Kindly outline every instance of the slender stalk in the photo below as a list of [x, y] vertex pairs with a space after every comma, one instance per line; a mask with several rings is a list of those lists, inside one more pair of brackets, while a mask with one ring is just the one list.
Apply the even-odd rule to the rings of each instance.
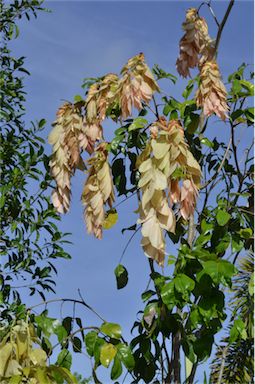
[[227, 10], [219, 27], [216, 39], [215, 48], [215, 52], [217, 52], [218, 48], [222, 33], [223, 30], [230, 13], [232, 8], [234, 4], [234, 0], [230, 0]]

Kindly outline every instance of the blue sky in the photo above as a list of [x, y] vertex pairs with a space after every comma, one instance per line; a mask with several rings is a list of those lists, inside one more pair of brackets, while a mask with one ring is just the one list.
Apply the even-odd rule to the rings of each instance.
[[[27, 103], [27, 121], [45, 118], [47, 122], [44, 137], [48, 135], [57, 109], [64, 100], [73, 100], [73, 95], [82, 94], [81, 84], [84, 77], [100, 76], [108, 72], [118, 72], [130, 57], [142, 51], [145, 55], [147, 63], [151, 66], [155, 63], [177, 76], [175, 64], [178, 53], [178, 42], [183, 33], [181, 27], [187, 8], [200, 5], [199, 1], [104, 1], [100, 2], [96, 1], [51, 1], [44, 4], [53, 12], [39, 14], [37, 20], [25, 21], [20, 22], [21, 34], [17, 41], [11, 44], [15, 55], [27, 56], [26, 67], [31, 73], [31, 77], [26, 79]], [[138, 207], [134, 197], [119, 207], [119, 223], [110, 231], [105, 232], [103, 240], [98, 241], [87, 235], [83, 221], [80, 197], [85, 177], [80, 171], [73, 179], [73, 191], [71, 211], [62, 218], [61, 230], [72, 233], [71, 239], [73, 244], [69, 249], [73, 258], [70, 262], [58, 260], [57, 297], [78, 297], [77, 289], [80, 288], [85, 300], [97, 310], [106, 320], [120, 323], [123, 328], [125, 337], [129, 338], [129, 330], [135, 320], [137, 311], [143, 307], [139, 295], [144, 291], [148, 281], [149, 269], [147, 260], [140, 248], [140, 233], [136, 235], [122, 261], [129, 271], [129, 284], [124, 290], [117, 291], [113, 272], [130, 235], [121, 235], [121, 228], [134, 224], [136, 220], [134, 210]], [[218, 56], [218, 60], [224, 79], [243, 62], [253, 64], [253, 1], [236, 1], [223, 33]], [[74, 368], [86, 376], [90, 375], [90, 365], [83, 355], [75, 360]], [[168, 84], [165, 90], [178, 99], [186, 81], [180, 79], [176, 86]], [[212, 5], [219, 20], [221, 20], [227, 7], [227, 1], [212, 1]], [[208, 20], [210, 36], [215, 36], [216, 31], [215, 24], [207, 8], [203, 7], [200, 13]], [[77, 312], [84, 318], [84, 325], [93, 325], [96, 319], [83, 309]], [[213, 127], [219, 139], [225, 139], [227, 134], [223, 124]], [[52, 309], [52, 315], [59, 316], [59, 310], [55, 305]], [[170, 243], [167, 248], [169, 253], [176, 252]], [[107, 123], [105, 127], [111, 131], [111, 124]], [[46, 145], [46, 151], [50, 154], [50, 146]]]

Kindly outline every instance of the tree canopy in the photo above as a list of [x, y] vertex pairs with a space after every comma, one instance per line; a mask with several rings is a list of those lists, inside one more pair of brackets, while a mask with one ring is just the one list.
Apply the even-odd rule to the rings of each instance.
[[[196, 8], [187, 9], [176, 67], [180, 77], [190, 77], [180, 99], [161, 90], [164, 82], [178, 83], [178, 78], [156, 64], [150, 70], [143, 52], [129, 58], [118, 74], [109, 73], [101, 77], [86, 78], [82, 85], [85, 94], [75, 96], [73, 101], [66, 101], [59, 108], [48, 139], [52, 147], [52, 155], [47, 157], [41, 133], [46, 123], [44, 117], [28, 126], [25, 122], [25, 103], [24, 76], [30, 75], [24, 66], [24, 57], [13, 57], [8, 43], [19, 36], [18, 20], [44, 11], [41, 1], [15, 1], [1, 4], [2, 21], [0, 27], [2, 39], [1, 48], [1, 206], [0, 331], [0, 380], [4, 383], [102, 383], [100, 367], [109, 371], [108, 382], [117, 383], [126, 380], [131, 383], [193, 384], [203, 363], [210, 361], [211, 367], [204, 371], [204, 383], [251, 383], [253, 379], [253, 219], [254, 215], [253, 192], [253, 142], [248, 146], [240, 159], [240, 128], [251, 129], [254, 123], [254, 109], [252, 104], [254, 93], [253, 74], [244, 62], [226, 79], [222, 79], [218, 54], [222, 34], [234, 4], [233, 0], [228, 1], [223, 19], [219, 20], [213, 9], [213, 2], [203, 2]], [[80, 290], [77, 298], [64, 297], [47, 300], [47, 292], [55, 292], [54, 274], [58, 272], [58, 258], [71, 259], [65, 247], [73, 235], [59, 231], [60, 214], [70, 211], [71, 180], [76, 171], [84, 174], [84, 186], [81, 198], [87, 233], [102, 241], [104, 230], [110, 230], [118, 222], [118, 207], [134, 195], [137, 201], [133, 207], [138, 218], [133, 225], [121, 230], [132, 233], [126, 248], [136, 233], [141, 233], [141, 246], [149, 265], [149, 282], [141, 297], [142, 307], [131, 325], [131, 337], [124, 340], [121, 325], [106, 319], [87, 303]], [[83, 372], [73, 373], [72, 362], [76, 354], [85, 354], [91, 367], [91, 377], [83, 379]], [[125, 288], [129, 280], [127, 267], [121, 261], [113, 267], [118, 291]], [[224, 121], [229, 140], [224, 140], [217, 131], [213, 140], [208, 137], [208, 128], [219, 120]], [[94, 314], [96, 323], [89, 324], [75, 313], [77, 305]], [[209, 31], [207, 21], [200, 15], [202, 6], [209, 8], [209, 14], [215, 23], [215, 30]], [[109, 120], [114, 128], [110, 142], [104, 139], [104, 125]], [[38, 296], [38, 303], [29, 307], [26, 303], [26, 294]], [[73, 303], [73, 313], [62, 313], [63, 303]], [[59, 318], [51, 316], [50, 305], [59, 305]], [[170, 256], [166, 250], [166, 244], [172, 244], [174, 250]], [[220, 343], [214, 338], [219, 332], [223, 335]]]

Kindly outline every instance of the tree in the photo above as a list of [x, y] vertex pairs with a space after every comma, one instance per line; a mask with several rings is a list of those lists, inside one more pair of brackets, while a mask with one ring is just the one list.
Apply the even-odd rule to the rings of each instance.
[[[137, 194], [137, 223], [123, 230], [133, 231], [133, 235], [141, 229], [142, 237], [141, 244], [150, 266], [150, 282], [142, 297], [144, 307], [132, 328], [138, 333], [129, 343], [123, 339], [120, 325], [107, 321], [85, 302], [79, 291], [79, 299], [66, 298], [47, 301], [30, 308], [22, 307], [21, 317], [16, 302], [12, 325], [6, 328], [0, 349], [3, 359], [0, 372], [6, 381], [11, 375], [13, 380], [33, 380], [55, 383], [89, 381], [70, 374], [72, 358], [71, 347], [76, 354], [85, 351], [93, 363], [92, 380], [100, 384], [97, 371], [99, 365], [110, 369], [110, 377], [113, 382], [119, 378], [125, 369], [133, 383], [194, 383], [198, 367], [212, 356], [216, 334], [226, 326], [230, 328], [229, 336], [218, 346], [209, 381], [215, 383], [251, 382], [253, 375], [252, 357], [253, 297], [251, 276], [253, 269], [251, 261], [239, 261], [243, 267], [239, 274], [235, 265], [243, 251], [252, 251], [253, 200], [251, 143], [240, 162], [236, 136], [241, 126], [251, 127], [254, 121], [254, 112], [250, 105], [250, 98], [253, 94], [252, 74], [247, 74], [249, 68], [243, 63], [234, 74], [230, 74], [225, 88], [217, 61], [217, 54], [221, 36], [234, 2], [231, 0], [220, 23], [210, 3], [203, 3], [196, 9], [188, 9], [183, 25], [184, 35], [180, 42], [180, 54], [176, 63], [179, 74], [186, 78], [194, 67], [198, 67], [199, 75], [188, 81], [181, 101], [170, 95], [162, 95], [159, 83], [169, 80], [175, 84], [178, 78], [156, 65], [150, 70], [147, 65], [143, 53], [131, 58], [118, 75], [109, 74], [100, 78], [87, 79], [83, 85], [85, 96], [76, 96], [74, 102], [66, 102], [58, 111], [49, 140], [53, 147], [53, 153], [49, 164], [56, 186], [52, 194], [52, 201], [57, 211], [63, 213], [68, 212], [71, 193], [70, 180], [76, 170], [85, 171], [87, 176], [82, 196], [86, 226], [89, 233], [100, 239], [104, 229], [110, 229], [118, 219], [115, 191], [126, 199]], [[61, 323], [44, 311], [39, 315], [34, 315], [34, 309], [51, 302], [72, 302], [93, 312], [100, 322], [92, 326], [84, 326], [84, 320], [73, 314], [65, 317]], [[29, 347], [29, 363], [23, 364], [24, 357], [18, 356], [12, 359], [22, 366], [10, 368], [11, 340], [18, 342], [24, 329], [40, 347], [36, 353], [32, 343]], [[228, 144], [216, 137], [211, 141], [207, 136], [209, 122], [214, 123], [218, 119], [224, 120], [230, 132]], [[198, 14], [202, 6], [208, 6], [217, 26], [216, 39], [210, 37], [206, 21]], [[114, 270], [118, 289], [123, 289], [128, 282], [128, 270], [120, 263]], [[109, 118], [118, 125], [111, 143], [103, 140], [103, 122]], [[165, 245], [168, 240], [176, 245], [176, 255], [171, 255], [165, 260]], [[41, 196], [44, 202], [51, 177], [47, 174]], [[46, 360], [60, 349], [55, 365], [46, 364]], [[226, 312], [228, 302], [232, 302], [230, 322]], [[47, 208], [54, 219], [58, 217], [48, 202]], [[57, 240], [62, 240], [62, 234], [53, 226]], [[32, 136], [30, 132], [23, 142], [25, 146]], [[235, 360], [237, 352], [242, 352], [242, 360]], [[32, 215], [30, 210], [27, 220], [30, 229]], [[58, 339], [57, 344], [51, 345], [54, 333]], [[18, 274], [28, 271], [23, 266]], [[198, 192], [201, 203], [196, 206]], [[164, 274], [156, 265], [164, 266]], [[14, 189], [23, 191], [22, 184]], [[43, 215], [43, 229], [47, 225]]]

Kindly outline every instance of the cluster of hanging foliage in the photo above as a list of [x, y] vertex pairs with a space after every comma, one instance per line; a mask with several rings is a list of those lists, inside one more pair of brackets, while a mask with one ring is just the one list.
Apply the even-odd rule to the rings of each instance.
[[[57, 112], [57, 118], [53, 125], [53, 129], [49, 136], [49, 142], [53, 147], [53, 154], [50, 164], [52, 173], [57, 185], [52, 195], [52, 201], [58, 212], [63, 213], [69, 211], [71, 191], [71, 178], [77, 169], [84, 170], [88, 175], [82, 195], [82, 201], [85, 207], [84, 216], [88, 232], [101, 239], [105, 219], [107, 214], [106, 205], [111, 209], [114, 201], [114, 190], [111, 169], [108, 160], [109, 143], [105, 142], [102, 124], [107, 117], [120, 123], [132, 116], [134, 107], [140, 112], [152, 99], [155, 92], [161, 92], [151, 71], [145, 62], [144, 55], [140, 53], [130, 59], [120, 72], [120, 76], [110, 73], [96, 81], [89, 87], [85, 100], [80, 100], [74, 103], [64, 103]], [[184, 131], [180, 121], [176, 119], [166, 120], [164, 116], [158, 116], [157, 120], [151, 123], [148, 127], [150, 134], [145, 146], [137, 158], [136, 168], [140, 176], [138, 188], [143, 195], [139, 204], [139, 216], [138, 223], [142, 224], [142, 246], [146, 255], [162, 265], [164, 263], [165, 249], [164, 230], [175, 233], [176, 216], [181, 215], [186, 221], [194, 212], [200, 185], [201, 173], [200, 166], [192, 154], [184, 136]], [[180, 42], [180, 54], [176, 63], [178, 72], [185, 77], [190, 75], [189, 69], [198, 66], [200, 71], [200, 83], [196, 95], [197, 106], [202, 107], [206, 117], [214, 113], [224, 120], [227, 116], [226, 90], [221, 81], [220, 73], [215, 58], [214, 41], [209, 37], [206, 21], [199, 16], [196, 9], [192, 8], [187, 11], [186, 20], [183, 24], [185, 33]], [[81, 155], [84, 150], [91, 156], [84, 161]], [[173, 205], [180, 208], [173, 212]]]

